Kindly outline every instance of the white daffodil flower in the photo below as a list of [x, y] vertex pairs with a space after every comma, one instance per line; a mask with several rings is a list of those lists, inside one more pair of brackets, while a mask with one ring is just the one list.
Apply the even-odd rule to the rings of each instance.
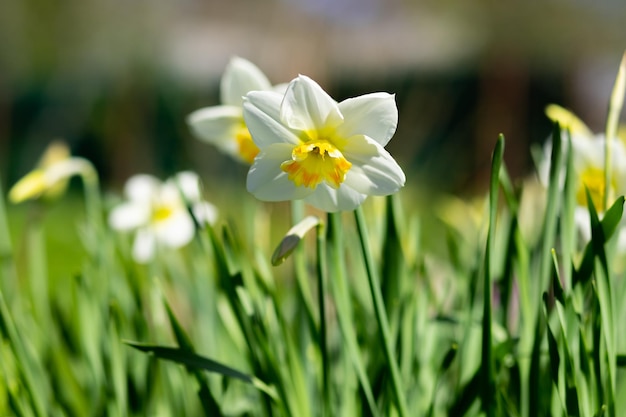
[[75, 175], [81, 175], [84, 177], [90, 178], [96, 175], [95, 171], [92, 165], [88, 160], [78, 157], [72, 157], [68, 147], [64, 142], [54, 141], [48, 146], [36, 168], [32, 171], [20, 179], [9, 191], [8, 197], [11, 202], [16, 204], [28, 200], [40, 198], [52, 199], [57, 197], [64, 193], [67, 188], [68, 182], [71, 177]]
[[[578, 136], [576, 141], [572, 138], [573, 157], [574, 167], [577, 176], [576, 197], [577, 205], [574, 212], [574, 218], [582, 237], [585, 242], [591, 239], [590, 217], [587, 202], [586, 190], [588, 190], [592, 202], [597, 212], [601, 214], [605, 211], [604, 203], [605, 199], [605, 163], [604, 156], [606, 145], [606, 138], [602, 135], [595, 135], [594, 137], [583, 140]], [[626, 150], [623, 143], [617, 139], [612, 140], [612, 159], [610, 181], [607, 201], [610, 206], [618, 196], [626, 194]], [[622, 242], [625, 229], [621, 226], [618, 233]]]
[[300, 75], [289, 84], [284, 96], [275, 92], [259, 91], [249, 93], [244, 100], [244, 117], [254, 140], [260, 151], [249, 171], [247, 178], [247, 189], [261, 201], [279, 201], [301, 199], [322, 210], [332, 212], [355, 209], [370, 195], [389, 195], [399, 190], [405, 184], [405, 175], [394, 159], [384, 148], [396, 131], [398, 116], [394, 95], [383, 93], [374, 93], [348, 99], [340, 103], [335, 101], [316, 83], [308, 77]]
[[[601, 215], [605, 210], [604, 204], [606, 191], [605, 164], [606, 138], [604, 134], [595, 134], [576, 116], [567, 110], [556, 105], [551, 105], [546, 108], [546, 113], [551, 120], [559, 123], [563, 130], [561, 138], [563, 149], [568, 150], [568, 138], [571, 134], [572, 158], [574, 173], [576, 180], [576, 206], [574, 214], [575, 223], [584, 242], [590, 241], [591, 236], [590, 217], [587, 202], [586, 192], [588, 191], [596, 211]], [[623, 141], [618, 138], [613, 138], [611, 142], [611, 162], [610, 183], [608, 189], [609, 194], [606, 200], [610, 205], [618, 196], [626, 194], [626, 148]], [[550, 139], [544, 147], [544, 154], [539, 167], [539, 175], [542, 182], [546, 186], [549, 180], [550, 158], [552, 144]], [[621, 226], [618, 240], [626, 242], [625, 228]]]
[[248, 92], [258, 90], [272, 90], [270, 82], [260, 69], [250, 62], [238, 57], [233, 57], [229, 63], [221, 79], [220, 87], [221, 105], [202, 108], [190, 114], [187, 118], [187, 122], [195, 136], [214, 145], [224, 152], [247, 164], [251, 164], [259, 150], [252, 140], [242, 114], [242, 104], [243, 98]]
[[[132, 251], [133, 258], [138, 262], [144, 263], [153, 258], [158, 243], [170, 248], [179, 248], [190, 242], [195, 233], [194, 217], [199, 224], [213, 223], [217, 216], [217, 209], [211, 204], [202, 200], [199, 179], [195, 173], [189, 172], [182, 172], [163, 183], [152, 175], [141, 174], [131, 177], [125, 184], [124, 193], [128, 200], [113, 209], [109, 216], [109, 225], [114, 229], [121, 231], [137, 230]], [[193, 214], [193, 218], [190, 214], [189, 209]]]

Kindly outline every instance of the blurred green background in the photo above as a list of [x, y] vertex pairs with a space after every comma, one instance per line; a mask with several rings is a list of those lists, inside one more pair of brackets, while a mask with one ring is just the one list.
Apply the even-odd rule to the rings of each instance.
[[106, 188], [117, 188], [132, 174], [144, 172], [165, 176], [181, 169], [196, 169], [204, 178], [241, 183], [247, 169], [193, 138], [184, 122], [185, 116], [197, 108], [219, 103], [218, 80], [230, 57], [237, 54], [257, 64], [274, 83], [287, 82], [299, 73], [313, 77], [338, 100], [373, 91], [396, 92], [400, 116], [398, 131], [388, 148], [407, 172], [408, 185], [462, 193], [484, 186], [491, 152], [499, 132], [507, 138], [506, 164], [513, 176], [521, 176], [532, 169], [528, 144], [545, 140], [551, 128], [542, 111], [552, 101], [571, 108], [596, 131], [602, 131], [609, 94], [626, 41], [626, 3], [616, 0], [602, 2], [553, 0], [538, 2], [366, 0], [233, 0], [229, 1], [165, 0], [9, 0], [0, 3], [0, 179], [9, 186], [33, 166], [48, 143], [59, 137], [69, 142], [73, 152], [95, 162]]

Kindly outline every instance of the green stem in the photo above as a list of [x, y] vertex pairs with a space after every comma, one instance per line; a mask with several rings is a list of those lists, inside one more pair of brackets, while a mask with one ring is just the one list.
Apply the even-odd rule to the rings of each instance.
[[360, 205], [354, 212], [367, 273], [369, 285], [377, 321], [380, 328], [385, 358], [391, 374], [392, 384], [396, 402], [400, 416], [405, 417], [409, 415], [407, 410], [406, 401], [397, 363], [394, 356], [393, 351], [390, 334], [390, 330], [379, 281], [376, 271], [374, 267], [374, 263], [368, 243], [368, 235], [362, 210]]
[[97, 248], [103, 227], [103, 217], [102, 219], [103, 207], [100, 191], [99, 180], [97, 172], [93, 166], [89, 161], [85, 161], [83, 172], [81, 174], [85, 190], [85, 202], [87, 218], [92, 230], [94, 242]]
[[32, 358], [33, 352], [25, 347], [25, 341], [22, 340], [15, 322], [14, 322], [4, 298], [3, 292], [0, 289], [0, 320], [3, 324], [2, 332], [8, 341], [9, 345], [12, 349], [14, 355], [17, 360], [17, 365], [20, 371], [20, 375], [23, 379], [23, 384], [26, 392], [30, 397], [32, 408], [33, 406], [32, 415], [38, 417], [42, 417], [47, 415], [45, 400], [46, 392], [43, 391], [44, 387], [41, 381], [42, 371], [36, 358]]
[[[295, 274], [298, 291], [304, 305], [307, 318], [311, 329], [316, 329], [316, 322], [311, 294], [312, 293], [307, 279], [308, 277], [305, 254], [303, 245], [299, 245], [294, 251], [294, 262]], [[304, 217], [304, 202], [301, 200], [293, 200], [291, 203], [292, 223], [295, 224], [301, 221]]]
[[330, 260], [329, 264], [332, 269], [332, 275], [333, 279], [331, 283], [337, 311], [337, 319], [343, 337], [344, 345], [347, 351], [349, 358], [353, 365], [367, 404], [370, 414], [374, 417], [381, 417], [379, 410], [373, 395], [372, 388], [368, 379], [359, 349], [355, 331], [355, 326], [351, 314], [349, 289], [346, 280], [346, 274], [343, 253], [343, 242], [341, 230], [341, 213], [328, 213], [328, 228], [327, 247], [329, 252]]
[[[495, 241], [499, 188], [500, 182], [502, 161], [504, 149], [504, 136], [500, 134], [493, 153], [492, 160], [492, 166], [489, 197], [489, 222], [484, 264], [483, 308], [482, 329], [482, 352], [481, 365], [482, 393], [483, 409], [488, 417], [495, 416], [496, 410], [495, 397], [494, 368], [492, 346], [492, 295], [491, 288], [493, 284], [492, 260], [495, 250]], [[558, 139], [560, 142], [560, 135]]]
[[18, 286], [17, 272], [15, 264], [8, 219], [5, 204], [5, 194], [0, 181], [0, 292], [4, 292], [10, 297], [17, 298], [12, 296], [18, 293]]
[[330, 372], [328, 354], [327, 334], [326, 313], [326, 304], [325, 299], [327, 292], [327, 269], [325, 239], [325, 233], [323, 225], [319, 224], [317, 227], [317, 252], [318, 260], [317, 264], [318, 290], [318, 299], [320, 323], [320, 346], [322, 358], [322, 376], [323, 416], [329, 416], [333, 415], [331, 411], [330, 386], [329, 376]]

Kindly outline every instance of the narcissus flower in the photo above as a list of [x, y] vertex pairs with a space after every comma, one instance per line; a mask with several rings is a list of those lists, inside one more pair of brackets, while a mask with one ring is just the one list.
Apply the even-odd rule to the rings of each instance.
[[[577, 187], [576, 200], [579, 206], [587, 207], [585, 188], [589, 190], [594, 205], [599, 212], [603, 211], [605, 189], [605, 162], [606, 138], [604, 134], [595, 134], [575, 115], [567, 110], [556, 105], [551, 105], [546, 108], [546, 113], [550, 119], [560, 124], [563, 130], [561, 139], [565, 150], [567, 148], [568, 138], [571, 133], [572, 154], [574, 170], [577, 177]], [[612, 203], [618, 195], [622, 195], [626, 190], [626, 149], [623, 141], [616, 137], [611, 140], [612, 155], [608, 201]], [[545, 163], [542, 169], [543, 181], [547, 184], [549, 153], [552, 145], [549, 140], [545, 149], [544, 159]]]
[[258, 148], [252, 140], [242, 115], [242, 104], [243, 98], [248, 92], [258, 90], [271, 90], [272, 87], [267, 77], [252, 63], [236, 56], [229, 63], [222, 77], [220, 87], [221, 105], [202, 108], [190, 114], [187, 118], [187, 122], [195, 136], [214, 145], [224, 152], [243, 162], [251, 164], [258, 152]]
[[50, 199], [58, 197], [65, 192], [70, 178], [75, 175], [81, 175], [88, 178], [97, 176], [92, 164], [88, 160], [78, 157], [72, 157], [68, 147], [64, 142], [58, 141], [54, 141], [48, 147], [44, 153], [35, 169], [23, 177], [10, 189], [8, 197], [11, 202], [16, 204], [28, 200], [40, 198]]
[[[551, 105], [546, 108], [546, 113], [551, 120], [558, 122], [563, 129], [561, 140], [564, 149], [568, 149], [568, 138], [571, 134], [572, 157], [574, 172], [576, 180], [576, 206], [574, 214], [576, 223], [584, 241], [588, 241], [591, 237], [590, 221], [586, 195], [587, 189], [595, 208], [598, 213], [604, 213], [605, 196], [607, 189], [609, 193], [606, 200], [610, 206], [618, 196], [626, 194], [626, 148], [623, 141], [618, 138], [611, 139], [611, 160], [609, 180], [610, 184], [606, 188], [605, 165], [606, 138], [604, 134], [594, 134], [577, 116], [565, 109], [556, 105]], [[544, 184], [548, 184], [549, 167], [552, 144], [549, 140], [544, 148], [543, 159], [539, 167], [540, 178]], [[626, 235], [623, 236], [618, 239], [626, 239]]]
[[[124, 192], [128, 200], [113, 209], [109, 216], [109, 223], [112, 228], [121, 231], [137, 230], [133, 246], [133, 257], [138, 262], [146, 262], [153, 258], [158, 244], [172, 248], [179, 248], [190, 242], [195, 233], [194, 217], [200, 224], [212, 223], [217, 218], [217, 209], [209, 203], [202, 200], [198, 176], [191, 172], [182, 172], [163, 183], [152, 175], [141, 174], [131, 177], [125, 185]], [[190, 214], [189, 209], [193, 214], [193, 218]]]
[[313, 79], [301, 75], [289, 84], [284, 96], [275, 92], [261, 91], [248, 93], [244, 101], [244, 117], [254, 140], [260, 151], [249, 171], [247, 179], [247, 189], [260, 200], [275, 201], [302, 199], [321, 210], [332, 212], [354, 209], [362, 203], [368, 195], [389, 195], [399, 190], [405, 184], [405, 175], [397, 163], [384, 148], [396, 131], [398, 114], [394, 96], [386, 93], [374, 93], [348, 99], [337, 104]]

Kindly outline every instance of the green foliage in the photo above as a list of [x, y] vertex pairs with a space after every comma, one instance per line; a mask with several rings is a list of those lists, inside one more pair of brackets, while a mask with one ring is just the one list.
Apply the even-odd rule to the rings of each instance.
[[[276, 235], [284, 234], [281, 212], [274, 214], [250, 198], [213, 227], [199, 229], [195, 240], [181, 251], [162, 250], [152, 263], [140, 266], [132, 261], [129, 238], [106, 229], [92, 205], [88, 214], [70, 199], [58, 203], [61, 210], [32, 203], [28, 222], [23, 207], [12, 207], [9, 214], [0, 198], [0, 415], [36, 416], [51, 415], [84, 416], [116, 415], [379, 416], [509, 415], [513, 416], [590, 415], [616, 416], [626, 405], [624, 375], [626, 340], [618, 326], [626, 316], [626, 309], [619, 301], [626, 296], [615, 238], [623, 213], [624, 197], [619, 197], [604, 214], [598, 213], [589, 198], [591, 241], [576, 242], [571, 147], [561, 146], [561, 130], [555, 125], [551, 173], [543, 211], [531, 213], [542, 218], [539, 238], [529, 239], [524, 224], [523, 188], [509, 179], [504, 162], [504, 137], [498, 138], [494, 151], [486, 214], [476, 247], [452, 226], [440, 224], [434, 234], [423, 235], [416, 202], [408, 194], [370, 200], [351, 217], [336, 212], [315, 227], [315, 240], [303, 235], [287, 260], [276, 268], [269, 264], [274, 245], [261, 225], [269, 218]], [[304, 218], [305, 210], [297, 201], [292, 207], [292, 224]], [[450, 254], [434, 253], [434, 239], [447, 240]], [[61, 223], [69, 241], [62, 245], [53, 242]], [[77, 233], [66, 233], [76, 223]]]

